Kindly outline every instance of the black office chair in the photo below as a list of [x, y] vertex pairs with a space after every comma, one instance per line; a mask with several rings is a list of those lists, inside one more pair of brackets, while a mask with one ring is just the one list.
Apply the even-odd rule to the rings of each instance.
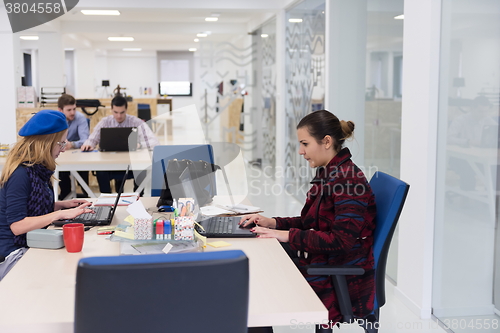
[[248, 259], [241, 250], [214, 252], [104, 257], [88, 257], [80, 260], [77, 270], [74, 333], [145, 332], [151, 333], [160, 332], [193, 332], [218, 333], [223, 332], [246, 333], [249, 297], [249, 276]]
[[148, 122], [150, 119], [151, 121], [151, 112], [150, 105], [148, 104], [138, 103], [137, 106], [138, 118], [142, 119], [143, 121]]
[[[356, 321], [369, 333], [374, 333], [378, 332], [379, 310], [385, 303], [385, 281], [386, 267], [388, 252], [393, 235], [410, 186], [406, 183], [382, 172], [376, 172], [370, 181], [370, 185], [375, 196], [377, 212], [376, 217], [376, 227], [374, 233], [374, 242], [373, 251], [375, 262], [375, 289], [376, 291], [373, 312], [366, 318], [356, 318], [353, 313], [352, 307], [345, 276], [348, 275], [364, 275], [364, 269], [356, 266], [324, 266], [320, 268], [308, 268], [307, 271], [309, 275], [330, 275], [338, 300], [341, 313], [343, 317], [343, 322], [350, 323]], [[317, 327], [315, 332], [320, 333], [332, 332], [332, 327], [327, 328]]]

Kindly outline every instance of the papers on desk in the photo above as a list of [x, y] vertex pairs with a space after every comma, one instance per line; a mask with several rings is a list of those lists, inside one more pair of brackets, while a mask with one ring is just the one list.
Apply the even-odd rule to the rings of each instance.
[[[117, 194], [108, 194], [104, 193], [103, 195], [102, 193], [94, 204], [94, 206], [113, 206], [116, 200]], [[139, 194], [134, 192], [135, 193], [122, 193], [122, 194], [118, 203], [118, 206], [126, 206], [131, 204], [135, 202], [139, 199]]]
[[250, 206], [241, 204], [237, 204], [239, 205], [231, 206], [218, 205], [201, 207], [201, 213], [205, 216], [230, 215], [237, 215], [250, 214], [262, 212], [261, 207]]

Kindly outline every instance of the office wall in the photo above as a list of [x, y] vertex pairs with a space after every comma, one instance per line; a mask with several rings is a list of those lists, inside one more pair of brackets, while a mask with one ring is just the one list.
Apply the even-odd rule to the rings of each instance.
[[39, 39], [38, 50], [39, 62], [44, 65], [38, 67], [39, 80], [40, 88], [49, 87], [65, 87], [64, 68], [64, 53], [61, 33], [57, 31], [50, 31], [48, 32], [38, 32]]
[[[96, 81], [95, 80], [95, 72], [92, 70], [95, 66], [96, 61], [95, 58], [95, 51], [92, 49], [78, 49], [74, 51], [73, 67], [75, 80], [75, 96], [80, 99], [89, 98], [91, 99], [96, 97], [95, 92]], [[69, 73], [65, 73], [67, 80], [66, 84], [69, 84], [68, 79], [72, 75]]]
[[435, 217], [436, 177], [436, 164], [437, 116], [438, 112], [440, 29], [441, 1], [428, 0], [405, 1], [404, 43], [403, 48], [404, 59], [403, 70], [402, 130], [401, 141], [401, 179], [410, 184], [410, 190], [399, 222], [398, 284], [395, 292], [407, 307], [422, 318], [430, 318], [431, 312], [434, 222]]
[[431, 1], [414, 2], [409, 0], [405, 4], [404, 52], [405, 56], [403, 75], [403, 97], [401, 160], [401, 178], [409, 183], [411, 187], [407, 202], [401, 216], [398, 267], [398, 282], [397, 291], [403, 302], [419, 316], [429, 317], [431, 312], [430, 301], [432, 286], [432, 263], [435, 184], [437, 107], [438, 101], [439, 32], [440, 3]]
[[[122, 52], [110, 53], [104, 55], [98, 55], [96, 58], [96, 72], [95, 83], [96, 87], [100, 87], [103, 80], [110, 80], [109, 94], [118, 86], [126, 88], [125, 93], [135, 98], [148, 97], [156, 97], [158, 92], [157, 71], [156, 56], [155, 52], [141, 52], [138, 54], [128, 55]], [[151, 95], [144, 94], [144, 87], [149, 88], [153, 91]], [[101, 95], [102, 88], [98, 88], [97, 95]]]
[[2, 77], [0, 80], [0, 99], [2, 102], [1, 110], [2, 124], [0, 134], [0, 143], [10, 144], [16, 142], [16, 115], [15, 111], [17, 103], [16, 97], [17, 95], [17, 87], [21, 86], [21, 81], [19, 73], [20, 61], [16, 55], [21, 54], [19, 46], [19, 40], [18, 36], [0, 29], [0, 45], [2, 45], [2, 52], [0, 52], [0, 73], [2, 73]]

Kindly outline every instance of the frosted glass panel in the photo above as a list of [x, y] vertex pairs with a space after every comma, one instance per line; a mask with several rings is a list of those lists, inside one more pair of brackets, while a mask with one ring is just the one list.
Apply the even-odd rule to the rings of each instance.
[[492, 0], [443, 0], [442, 18], [440, 96], [439, 120], [437, 201], [435, 231], [433, 313], [454, 332], [469, 332], [470, 327], [461, 328], [458, 320], [497, 321], [496, 330], [486, 332], [498, 331], [500, 300], [498, 213], [498, 170], [499, 160], [498, 147], [499, 137], [498, 132], [500, 81], [500, 2]]

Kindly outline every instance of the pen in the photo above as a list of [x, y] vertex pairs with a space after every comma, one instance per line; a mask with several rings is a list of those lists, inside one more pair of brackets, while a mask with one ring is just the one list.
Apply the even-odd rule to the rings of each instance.
[[133, 202], [126, 200], [122, 199], [123, 202], [131, 204]]

